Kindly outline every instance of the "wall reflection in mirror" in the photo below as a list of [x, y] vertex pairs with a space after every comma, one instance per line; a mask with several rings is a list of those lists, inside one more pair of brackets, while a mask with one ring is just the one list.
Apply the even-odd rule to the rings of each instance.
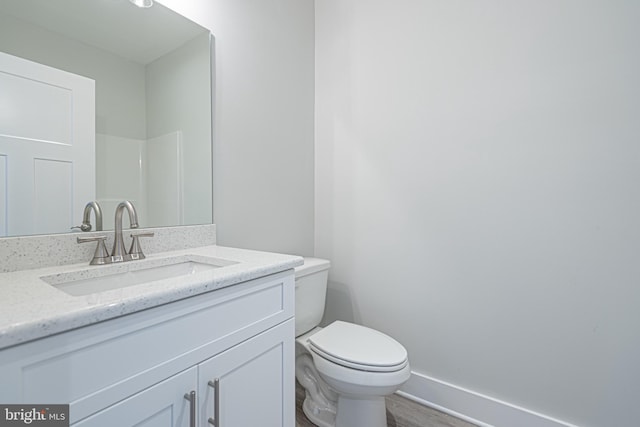
[[210, 32], [155, 1], [150, 8], [139, 8], [127, 0], [1, 0], [0, 5], [0, 195], [0, 236], [77, 232], [82, 223], [85, 204], [96, 201], [102, 209], [104, 229], [112, 229], [115, 208], [122, 200], [130, 200], [137, 207], [141, 227], [201, 224], [212, 223], [212, 53]]

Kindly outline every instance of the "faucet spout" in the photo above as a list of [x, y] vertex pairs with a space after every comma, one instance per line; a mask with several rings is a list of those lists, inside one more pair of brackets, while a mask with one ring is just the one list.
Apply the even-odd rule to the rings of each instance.
[[130, 223], [130, 228], [138, 228], [138, 220], [137, 213], [133, 204], [129, 201], [122, 201], [117, 207], [115, 213], [115, 235], [113, 248], [111, 256], [112, 262], [118, 262], [127, 261], [131, 259], [129, 254], [126, 251], [124, 244], [122, 232], [122, 217], [125, 209], [128, 211]]
[[92, 208], [95, 213], [96, 227], [96, 231], [103, 231], [102, 216], [102, 211], [97, 201], [93, 201], [86, 204], [84, 209], [83, 216], [83, 226], [89, 226], [87, 231], [91, 231], [90, 216]]
[[102, 231], [102, 211], [97, 201], [92, 201], [87, 203], [84, 209], [83, 214], [83, 223], [79, 226], [74, 226], [70, 229], [79, 229], [83, 232], [87, 232], [92, 231], [91, 219], [90, 218], [92, 208], [95, 212], [96, 226], [96, 231]]

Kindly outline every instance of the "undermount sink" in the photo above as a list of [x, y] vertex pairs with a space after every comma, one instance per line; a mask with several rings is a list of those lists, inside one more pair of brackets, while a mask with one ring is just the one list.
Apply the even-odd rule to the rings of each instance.
[[188, 255], [162, 259], [129, 262], [102, 267], [95, 267], [83, 270], [41, 277], [41, 279], [50, 285], [72, 296], [81, 296], [148, 283], [155, 281], [194, 275], [235, 264], [237, 262], [211, 257]]

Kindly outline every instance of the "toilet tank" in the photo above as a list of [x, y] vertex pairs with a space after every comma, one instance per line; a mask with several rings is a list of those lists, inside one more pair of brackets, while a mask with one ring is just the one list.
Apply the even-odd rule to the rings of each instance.
[[330, 261], [317, 258], [304, 258], [304, 265], [295, 268], [295, 331], [296, 337], [301, 335], [309, 331], [319, 325], [324, 313], [328, 276], [328, 272], [330, 265]]

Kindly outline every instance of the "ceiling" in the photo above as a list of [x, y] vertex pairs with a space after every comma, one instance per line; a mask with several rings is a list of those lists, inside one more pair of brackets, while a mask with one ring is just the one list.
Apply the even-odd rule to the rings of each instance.
[[126, 0], [1, 0], [0, 13], [12, 15], [20, 19], [51, 31], [83, 42], [142, 64], [147, 64], [180, 46], [197, 35], [208, 30], [177, 14], [157, 2], [150, 8], [138, 8]]

